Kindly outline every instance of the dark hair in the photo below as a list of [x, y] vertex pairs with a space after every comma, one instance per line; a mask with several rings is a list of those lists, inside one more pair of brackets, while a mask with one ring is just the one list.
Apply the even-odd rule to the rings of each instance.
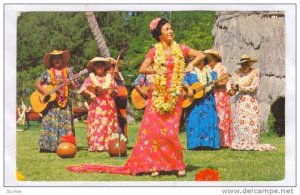
[[204, 57], [203, 61], [205, 66], [206, 65], [208, 64], [208, 60], [207, 57]]
[[241, 66], [247, 66], [251, 64], [251, 62], [249, 61], [247, 61], [242, 63], [241, 62]]
[[51, 66], [49, 67], [53, 67], [54, 66], [52, 62], [54, 58], [60, 57], [62, 61], [61, 67], [62, 66], [63, 68], [64, 64], [62, 55], [52, 55], [50, 58], [50, 64]]
[[152, 37], [156, 39], [159, 43], [160, 40], [159, 37], [161, 34], [161, 29], [166, 23], [170, 23], [165, 19], [164, 18], [160, 19], [155, 29], [151, 31]]
[[[211, 58], [213, 58], [217, 63], [222, 61], [222, 60], [215, 56], [211, 54], [207, 54], [207, 56], [211, 56]], [[207, 59], [208, 64], [209, 62], [211, 61]], [[206, 56], [206, 58], [207, 58], [207, 57]]]

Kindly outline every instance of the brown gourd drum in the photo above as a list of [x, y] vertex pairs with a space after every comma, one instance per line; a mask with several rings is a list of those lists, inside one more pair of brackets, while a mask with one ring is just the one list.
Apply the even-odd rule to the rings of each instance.
[[118, 157], [119, 155], [119, 150], [120, 152], [120, 156], [124, 157], [125, 156], [127, 155], [127, 151], [126, 142], [124, 140], [120, 140], [120, 144], [119, 145], [119, 140], [117, 139], [113, 140], [111, 140], [109, 144], [109, 147], [108, 152], [111, 157]]
[[76, 146], [74, 144], [67, 142], [63, 142], [59, 144], [57, 148], [57, 152], [56, 150], [57, 155], [61, 157], [62, 158], [74, 158], [76, 156], [77, 150]]

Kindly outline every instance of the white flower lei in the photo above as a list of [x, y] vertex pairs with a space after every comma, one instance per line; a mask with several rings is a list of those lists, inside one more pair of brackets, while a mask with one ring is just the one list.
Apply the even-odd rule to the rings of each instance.
[[95, 85], [97, 87], [102, 87], [100, 88], [105, 89], [109, 88], [111, 83], [112, 77], [110, 73], [107, 73], [105, 77], [105, 82], [101, 85], [97, 79], [94, 73], [90, 73], [89, 75], [94, 86]]
[[[173, 59], [174, 67], [171, 82], [171, 87], [166, 89], [167, 80], [166, 76], [158, 75], [159, 74], [154, 75], [154, 82], [153, 101], [153, 105], [156, 110], [161, 113], [167, 113], [171, 111], [175, 108], [178, 98], [181, 94], [183, 78], [184, 78], [184, 70], [185, 64], [183, 55], [181, 50], [178, 44], [174, 40], [171, 44], [171, 51], [173, 55]], [[163, 44], [158, 42], [155, 46], [154, 66], [154, 70], [161, 69], [165, 72], [168, 69], [165, 67], [166, 63], [166, 55], [164, 51]], [[168, 100], [164, 99], [168, 96]]]

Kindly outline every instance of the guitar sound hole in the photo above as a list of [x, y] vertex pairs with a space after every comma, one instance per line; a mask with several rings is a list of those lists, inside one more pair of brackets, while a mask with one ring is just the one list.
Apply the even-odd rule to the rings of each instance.
[[45, 96], [45, 98], [43, 99], [43, 103], [45, 103], [49, 101], [51, 96], [49, 95]]

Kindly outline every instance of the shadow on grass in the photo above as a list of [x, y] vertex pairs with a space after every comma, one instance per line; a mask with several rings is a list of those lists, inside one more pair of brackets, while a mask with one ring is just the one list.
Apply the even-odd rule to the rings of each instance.
[[[154, 177], [167, 176], [176, 175], [178, 177], [177, 173], [179, 172], [177, 171], [159, 171], [159, 175]], [[187, 165], [186, 170], [186, 174], [195, 170], [198, 170], [200, 167], [201, 166]], [[150, 176], [152, 174], [150, 173], [140, 173], [135, 176], [148, 176], [146, 175]], [[182, 177], [186, 177], [184, 176], [179, 176]]]
[[77, 151], [88, 151], [88, 147], [86, 146], [78, 146], [77, 149]]

